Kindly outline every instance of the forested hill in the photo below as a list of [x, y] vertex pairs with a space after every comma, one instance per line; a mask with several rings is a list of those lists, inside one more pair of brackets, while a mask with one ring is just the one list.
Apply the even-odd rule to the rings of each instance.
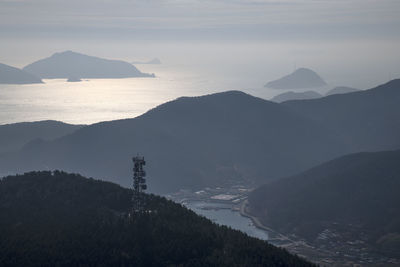
[[307, 262], [267, 243], [226, 227], [219, 226], [187, 209], [163, 198], [152, 195], [146, 195], [148, 212], [128, 218], [126, 214], [130, 207], [131, 191], [112, 183], [88, 179], [79, 175], [56, 172], [33, 172], [22, 175], [4, 177], [0, 182], [0, 266], [167, 266], [311, 266]]
[[366, 242], [365, 246], [369, 246], [380, 251], [400, 258], [400, 163], [400, 150], [370, 153], [359, 153], [341, 157], [294, 176], [280, 179], [265, 185], [252, 192], [249, 198], [250, 206], [253, 214], [259, 217], [265, 224], [285, 233], [294, 233], [312, 242], [319, 241], [321, 233], [327, 229], [339, 232], [345, 241], [353, 242], [359, 239]]

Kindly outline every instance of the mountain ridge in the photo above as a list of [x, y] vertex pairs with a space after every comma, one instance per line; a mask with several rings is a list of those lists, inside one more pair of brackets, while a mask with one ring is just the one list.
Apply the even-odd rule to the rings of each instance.
[[337, 94], [324, 97], [318, 99], [298, 100], [294, 100], [281, 103], [289, 107], [295, 112], [303, 116], [320, 123], [329, 122], [329, 124], [324, 123], [331, 131], [341, 136], [346, 145], [352, 148], [353, 152], [362, 151], [374, 151], [395, 149], [400, 147], [400, 126], [393, 114], [399, 113], [398, 103], [400, 102], [400, 79], [396, 79], [370, 89], [344, 94]]
[[219, 186], [228, 183], [243, 183], [254, 185], [265, 182], [270, 179], [291, 175], [326, 161], [346, 154], [370, 150], [383, 150], [387, 148], [400, 148], [398, 119], [400, 91], [395, 88], [399, 85], [395, 82], [383, 85], [376, 90], [330, 96], [314, 100], [290, 101], [279, 104], [251, 96], [242, 92], [233, 91], [192, 98], [181, 98], [161, 105], [136, 118], [99, 123], [82, 128], [69, 135], [49, 142], [35, 143], [14, 154], [2, 155], [0, 162], [0, 172], [20, 172], [43, 168], [62, 169], [98, 178], [107, 178], [112, 177], [113, 181], [123, 183], [130, 174], [130, 158], [137, 153], [145, 155], [149, 162], [150, 187], [158, 193], [168, 193], [183, 189], [199, 190], [207, 186]]
[[[319, 162], [321, 153], [327, 150], [329, 155], [336, 155], [339, 144], [332, 135], [321, 126], [299, 116], [281, 105], [248, 95], [241, 92], [234, 91], [193, 98], [181, 98], [161, 105], [136, 118], [98, 123], [79, 129], [72, 134], [53, 141], [30, 147], [14, 155], [4, 156], [0, 164], [0, 169], [23, 171], [46, 167], [82, 173], [85, 175], [100, 178], [113, 177], [118, 182], [129, 175], [130, 170], [129, 166], [131, 156], [137, 153], [145, 155], [149, 160], [149, 175], [155, 176], [150, 187], [159, 192], [169, 192], [185, 188], [198, 188], [212, 184], [220, 184], [232, 179], [240, 180], [244, 179], [250, 183], [254, 182], [263, 177], [267, 169], [272, 177], [280, 173], [293, 173], [303, 166], [312, 166], [315, 162]], [[299, 157], [306, 148], [309, 152], [309, 158]], [[295, 148], [299, 151], [294, 154], [290, 148]], [[284, 168], [284, 162], [291, 162]], [[307, 139], [307, 143], [298, 142]]]

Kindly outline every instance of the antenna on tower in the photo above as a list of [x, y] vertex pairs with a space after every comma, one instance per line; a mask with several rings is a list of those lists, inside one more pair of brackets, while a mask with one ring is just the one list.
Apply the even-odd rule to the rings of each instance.
[[143, 212], [145, 207], [144, 208], [145, 201], [143, 192], [147, 189], [146, 180], [144, 177], [146, 176], [146, 172], [145, 172], [143, 167], [146, 163], [146, 162], [143, 157], [137, 156], [132, 158], [134, 164], [133, 171], [133, 186], [132, 207], [132, 213], [139, 212]]

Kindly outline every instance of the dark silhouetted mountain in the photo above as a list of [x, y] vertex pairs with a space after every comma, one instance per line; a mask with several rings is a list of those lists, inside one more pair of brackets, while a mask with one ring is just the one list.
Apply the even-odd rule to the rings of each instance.
[[285, 102], [281, 104], [288, 107], [298, 114], [309, 118], [317, 122], [324, 124], [333, 134], [342, 139], [342, 142], [353, 152], [400, 149], [400, 126], [398, 113], [400, 115], [400, 79], [396, 79], [372, 89], [346, 94], [339, 94], [312, 100], [298, 100]]
[[42, 83], [41, 79], [38, 78], [31, 74], [27, 72], [14, 67], [3, 64], [0, 63], [0, 84], [27, 84], [38, 83]]
[[128, 186], [131, 173], [131, 157], [139, 153], [144, 155], [148, 160], [149, 187], [152, 192], [166, 193], [183, 188], [195, 189], [213, 185], [220, 185], [231, 180], [250, 183], [264, 181], [270, 177], [293, 174], [339, 155], [346, 150], [325, 127], [291, 112], [287, 107], [236, 91], [232, 91], [199, 97], [184, 97], [164, 104], [136, 118], [99, 123], [82, 128], [72, 134], [53, 141], [30, 147], [14, 155], [3, 156], [0, 160], [0, 172], [20, 172], [45, 168], [66, 170], [104, 179], [111, 177], [114, 181]]
[[33, 172], [22, 175], [5, 177], [0, 182], [0, 266], [281, 266], [311, 266], [313, 265], [289, 253], [283, 249], [275, 247], [264, 241], [250, 237], [240, 232], [223, 226], [219, 226], [187, 209], [163, 198], [152, 195], [144, 195], [147, 212], [128, 215], [131, 204], [132, 191], [114, 184], [85, 178], [79, 175], [56, 172]]
[[359, 89], [349, 87], [341, 86], [340, 87], [336, 87], [330, 90], [326, 93], [326, 96], [337, 94], [343, 94], [355, 92], [360, 91]]
[[313, 99], [322, 97], [322, 95], [314, 91], [296, 92], [290, 91], [278, 95], [272, 98], [271, 101], [279, 103], [286, 101], [293, 100]]
[[273, 181], [252, 192], [249, 198], [251, 212], [260, 218], [265, 224], [285, 233], [293, 233], [312, 242], [318, 242], [318, 235], [327, 230], [339, 232], [343, 242], [365, 239], [366, 245], [379, 249], [384, 252], [400, 257], [400, 205], [400, 150], [395, 151], [351, 154], [331, 161], [294, 176]]
[[68, 78], [72, 77], [83, 78], [117, 78], [140, 77], [154, 77], [154, 74], [141, 73], [136, 67], [129, 63], [118, 60], [111, 60], [85, 55], [70, 51], [66, 51], [61, 53], [55, 53], [50, 57], [35, 62], [23, 68], [24, 70], [34, 74], [42, 78], [46, 78], [50, 79], [57, 78]]
[[161, 63], [160, 59], [156, 58], [153, 59], [148, 61], [140, 61], [132, 62], [132, 64], [161, 64]]
[[326, 85], [326, 82], [315, 72], [309, 69], [305, 68], [299, 68], [292, 73], [281, 78], [267, 83], [265, 87], [276, 89], [294, 89], [311, 88], [320, 87]]
[[112, 178], [113, 181], [126, 185], [127, 177], [131, 176], [131, 157], [137, 153], [145, 155], [148, 160], [149, 185], [151, 191], [162, 193], [174, 191], [183, 188], [197, 189], [203, 187], [223, 184], [232, 180], [247, 183], [261, 183], [273, 178], [291, 175], [336, 157], [355, 152], [381, 150], [400, 149], [400, 127], [398, 116], [400, 112], [400, 81], [396, 80], [376, 88], [349, 94], [334, 95], [318, 99], [290, 101], [279, 104], [264, 100], [236, 91], [191, 98], [180, 98], [162, 105], [136, 118], [99, 123], [82, 128], [70, 135], [48, 142], [32, 145], [14, 154], [4, 155], [0, 158], [0, 172], [20, 172], [45, 168], [65, 170], [103, 179]]
[[82, 125], [73, 125], [60, 122], [56, 121], [40, 121], [36, 122], [30, 122], [18, 123], [12, 124], [0, 125], [0, 154], [6, 152], [19, 150], [20, 149], [29, 142], [34, 140], [38, 141], [38, 139], [43, 140], [52, 140], [71, 133], [76, 130], [82, 127]]

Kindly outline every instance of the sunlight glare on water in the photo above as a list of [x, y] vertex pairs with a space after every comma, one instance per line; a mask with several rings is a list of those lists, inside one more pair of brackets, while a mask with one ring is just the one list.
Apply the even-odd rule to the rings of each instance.
[[[136, 65], [143, 72], [156, 74], [157, 78], [99, 79], [93, 79], [75, 83], [69, 83], [64, 79], [44, 80], [45, 84], [19, 85], [8, 85], [0, 84], [0, 124], [28, 121], [49, 120], [57, 120], [75, 124], [88, 124], [104, 121], [135, 117], [165, 102], [184, 96], [196, 96], [231, 90], [239, 90], [268, 100], [284, 90], [271, 90], [262, 86], [269, 81], [278, 78], [293, 71], [295, 67], [308, 67], [316, 71], [328, 84], [327, 88], [322, 88], [322, 94], [335, 86], [347, 86], [363, 89], [367, 89], [388, 81], [391, 77], [398, 77], [397, 71], [388, 76], [388, 70], [399, 70], [399, 58], [390, 54], [380, 59], [371, 55], [370, 49], [359, 42], [352, 43], [349, 49], [349, 43], [325, 43], [313, 45], [307, 44], [273, 43], [237, 44], [227, 43], [208, 45], [202, 44], [188, 45], [174, 44], [168, 45], [164, 43], [152, 48], [148, 53], [160, 55], [162, 65]], [[129, 44], [124, 47], [117, 47], [111, 52], [126, 55], [126, 61], [134, 57], [131, 51], [146, 51], [147, 44], [141, 46]], [[389, 51], [398, 50], [391, 45], [378, 43], [368, 44], [376, 50]], [[349, 61], [343, 64], [344, 57]], [[112, 57], [104, 54], [105, 58]]]
[[[57, 120], [74, 124], [89, 124], [104, 121], [126, 118], [133, 118], [165, 102], [184, 96], [195, 96], [230, 90], [242, 90], [241, 84], [228, 77], [229, 82], [223, 81], [223, 77], [219, 79], [214, 76], [192, 70], [188, 71], [183, 68], [178, 71], [162, 65], [139, 66], [145, 72], [156, 72], [157, 78], [96, 79], [86, 80], [79, 82], [68, 82], [64, 79], [46, 79], [44, 84], [16, 85], [0, 85], [0, 104], [1, 108], [0, 119], [0, 124], [14, 123], [24, 121]], [[259, 90], [266, 91], [261, 85]]]

